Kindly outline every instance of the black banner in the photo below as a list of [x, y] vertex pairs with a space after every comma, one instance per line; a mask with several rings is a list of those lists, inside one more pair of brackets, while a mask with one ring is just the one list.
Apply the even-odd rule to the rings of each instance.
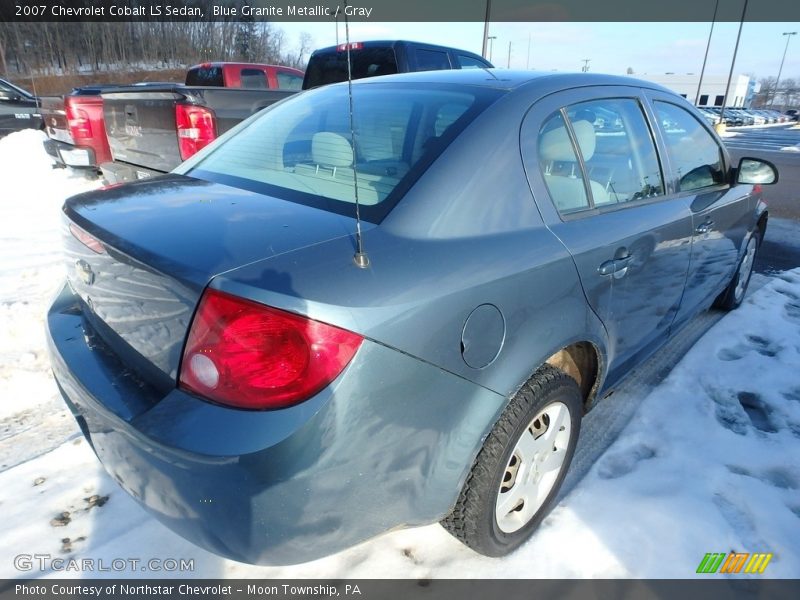
[[651, 598], [689, 600], [766, 598], [778, 600], [800, 598], [800, 580], [765, 580], [753, 577], [723, 579], [716, 575], [703, 580], [294, 580], [217, 580], [207, 579], [185, 580], [116, 580], [94, 579], [56, 580], [0, 580], [0, 600], [21, 600], [27, 598], [39, 600], [131, 600], [141, 598], [156, 600], [264, 600], [268, 598], [286, 600], [336, 598], [358, 600], [418, 599], [427, 600], [483, 600], [497, 598], [507, 600], [543, 598], [550, 599], [580, 599], [639, 600]]
[[[460, 0], [298, 0], [0, 0], [0, 22], [58, 22], [81, 21], [111, 22], [140, 21], [260, 21], [293, 22], [342, 20], [346, 14], [351, 21], [376, 22], [454, 22], [484, 21], [488, 15], [492, 22], [711, 22], [715, 8], [715, 0], [671, 0], [667, 3], [636, 0]], [[752, 22], [785, 22], [800, 21], [800, 3], [783, 0], [748, 0], [746, 20]], [[716, 21], [740, 21], [745, 0], [724, 0], [719, 3]]]

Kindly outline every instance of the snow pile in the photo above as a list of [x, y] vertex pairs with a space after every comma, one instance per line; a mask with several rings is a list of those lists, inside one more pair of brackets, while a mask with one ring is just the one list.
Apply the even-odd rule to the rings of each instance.
[[[704, 554], [711, 552], [771, 552], [775, 555], [763, 576], [800, 578], [800, 346], [800, 269], [779, 274], [708, 331], [641, 406], [618, 440], [600, 457], [589, 473], [558, 505], [531, 540], [514, 554], [501, 560], [481, 557], [462, 546], [436, 525], [388, 534], [336, 555], [302, 565], [282, 568], [254, 567], [222, 559], [189, 544], [152, 519], [108, 477], [60, 404], [43, 404], [58, 394], [47, 371], [41, 319], [48, 297], [62, 276], [58, 251], [58, 209], [65, 196], [94, 185], [63, 171], [52, 171], [41, 155], [38, 133], [24, 132], [0, 141], [0, 177], [12, 183], [12, 191], [0, 204], [0, 251], [3, 258], [0, 351], [3, 357], [0, 396], [6, 418], [0, 413], [0, 500], [4, 517], [0, 524], [0, 578], [47, 576], [157, 577], [161, 576], [290, 578], [311, 577], [339, 578], [584, 577], [692, 577]], [[101, 561], [107, 566], [115, 559], [193, 559], [194, 571], [182, 573], [146, 572], [140, 566], [102, 573], [18, 571], [13, 558], [22, 553]], [[67, 442], [15, 457], [31, 444], [43, 444], [35, 428], [50, 433], [67, 423]]]
[[0, 276], [0, 417], [45, 401], [53, 396], [54, 388], [47, 377], [41, 377], [50, 370], [44, 347], [43, 317], [48, 301], [63, 278], [59, 232], [61, 206], [66, 197], [98, 186], [100, 182], [87, 180], [84, 176], [65, 170], [52, 170], [52, 161], [42, 148], [44, 133], [33, 130], [24, 130], [0, 139], [0, 180], [3, 186], [3, 196], [0, 200], [0, 256], [3, 264]]

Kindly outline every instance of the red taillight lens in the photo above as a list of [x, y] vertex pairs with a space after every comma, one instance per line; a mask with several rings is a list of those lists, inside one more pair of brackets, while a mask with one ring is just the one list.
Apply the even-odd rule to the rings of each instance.
[[107, 251], [101, 242], [71, 222], [69, 228], [72, 235], [87, 247], [96, 253], [102, 254]]
[[286, 407], [307, 400], [333, 381], [349, 363], [362, 342], [361, 336], [339, 328], [214, 290], [205, 292], [191, 326], [181, 365], [179, 384], [181, 388], [218, 403], [246, 409], [273, 409]]
[[78, 108], [67, 102], [65, 106], [65, 112], [70, 132], [74, 140], [77, 141], [92, 138], [92, 129], [89, 115], [85, 110]]
[[175, 108], [177, 131], [180, 155], [184, 161], [212, 142], [216, 137], [216, 130], [214, 113], [207, 108], [191, 105], [177, 104]]

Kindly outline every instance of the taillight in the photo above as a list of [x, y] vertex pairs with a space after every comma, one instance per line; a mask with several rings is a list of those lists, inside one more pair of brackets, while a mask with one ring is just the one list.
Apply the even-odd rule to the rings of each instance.
[[204, 294], [192, 323], [182, 359], [179, 380], [181, 388], [218, 403], [245, 409], [274, 409], [286, 407], [307, 400], [332, 382], [348, 364], [364, 339], [357, 334], [323, 323], [214, 290], [209, 289]]
[[212, 142], [216, 137], [216, 130], [214, 113], [207, 108], [184, 104], [177, 104], [175, 108], [177, 131], [180, 155], [184, 161]]
[[75, 141], [92, 138], [92, 129], [89, 115], [85, 110], [78, 108], [67, 102], [65, 106], [65, 111], [67, 120], [71, 135]]
[[84, 245], [96, 253], [101, 254], [106, 252], [104, 245], [98, 240], [74, 224], [70, 222], [69, 227], [71, 234]]
[[[353, 42], [349, 44], [350, 50], [359, 50], [363, 48], [363, 42]], [[336, 48], [337, 52], [345, 52], [348, 48], [348, 43], [339, 44]]]

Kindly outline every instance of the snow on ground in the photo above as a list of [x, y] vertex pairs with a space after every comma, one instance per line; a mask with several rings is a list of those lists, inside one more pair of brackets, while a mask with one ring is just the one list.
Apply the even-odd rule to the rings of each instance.
[[99, 186], [97, 181], [89, 181], [81, 175], [65, 170], [52, 170], [51, 160], [42, 148], [43, 133], [33, 130], [25, 130], [0, 139], [0, 178], [4, 195], [0, 201], [0, 255], [2, 263], [0, 274], [0, 388], [0, 417], [44, 401], [55, 395], [50, 378], [42, 377], [49, 363], [45, 352], [42, 314], [59, 281], [63, 279], [63, 267], [60, 258], [60, 207], [67, 196]]
[[[774, 552], [765, 576], [800, 578], [800, 269], [777, 274], [735, 311], [709, 330], [654, 391], [647, 396], [624, 431], [587, 474], [558, 505], [531, 540], [514, 554], [503, 559], [483, 558], [467, 550], [436, 525], [391, 533], [330, 557], [288, 568], [255, 567], [221, 559], [187, 543], [152, 519], [106, 475], [60, 403], [46, 361], [42, 331], [44, 309], [62, 274], [58, 251], [58, 209], [65, 196], [99, 185], [64, 171], [51, 170], [36, 132], [22, 132], [0, 140], [0, 179], [9, 191], [0, 201], [0, 357], [0, 540], [0, 578], [39, 576], [81, 576], [81, 572], [20, 572], [13, 567], [16, 554], [51, 554], [54, 558], [101, 559], [108, 565], [114, 559], [193, 559], [195, 570], [182, 575], [199, 577], [452, 578], [466, 577], [691, 577], [706, 552]], [[139, 569], [95, 574], [102, 576], [164, 576], [163, 572], [145, 573]]]

